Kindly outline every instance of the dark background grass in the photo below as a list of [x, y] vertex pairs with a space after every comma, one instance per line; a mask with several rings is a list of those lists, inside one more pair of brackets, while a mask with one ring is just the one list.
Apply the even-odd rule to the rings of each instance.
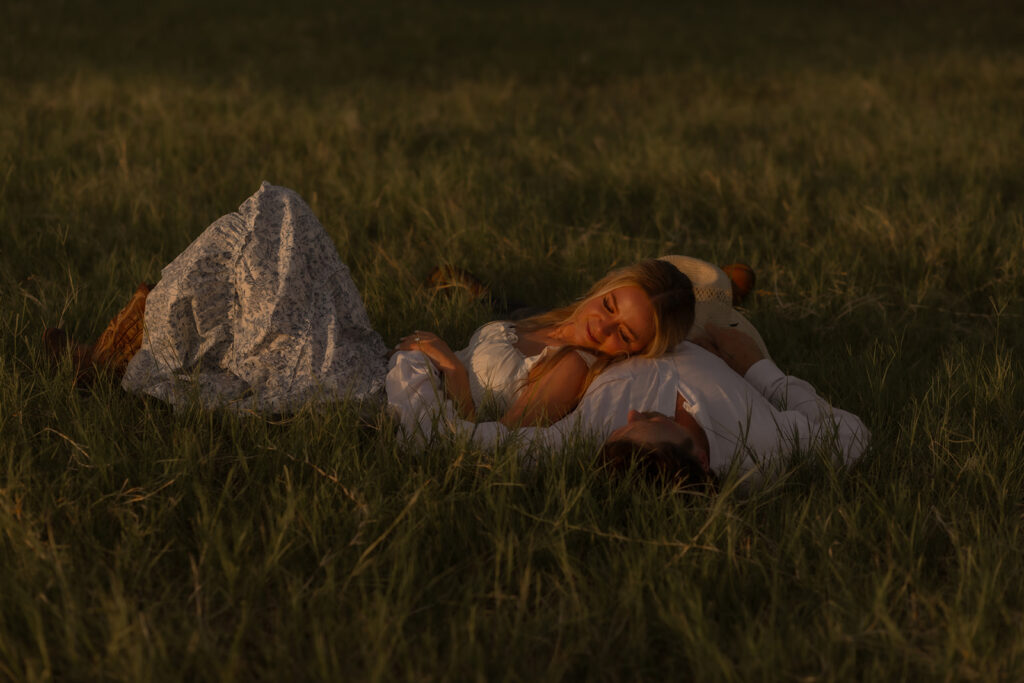
[[[1022, 561], [1024, 385], [1018, 348], [1024, 335], [1024, 15], [1014, 3], [632, 3], [236, 3], [5, 2], [0, 11], [0, 445], [0, 674], [12, 679], [361, 678], [1005, 679], [1019, 678], [1024, 664]], [[492, 313], [479, 303], [431, 297], [419, 284], [432, 265], [448, 261], [477, 272], [504, 298], [547, 305], [566, 301], [615, 263], [671, 252], [755, 265], [761, 290], [748, 309], [780, 364], [864, 418], [875, 434], [871, 453], [853, 472], [836, 472], [811, 457], [797, 462], [784, 481], [751, 495], [694, 500], [606, 481], [590, 469], [591, 446], [572, 447], [534, 474], [521, 471], [515, 446], [487, 453], [455, 441], [413, 454], [383, 417], [368, 425], [345, 403], [278, 421], [166, 407], [125, 395], [109, 382], [83, 397], [44, 365], [37, 338], [45, 325], [61, 322], [82, 338], [97, 334], [139, 280], [151, 280], [210, 221], [238, 205], [264, 179], [294, 187], [310, 202], [357, 279], [375, 325], [389, 343], [412, 328], [436, 329], [457, 346]]]
[[514, 79], [528, 84], [570, 81], [582, 85], [700, 66], [740, 88], [753, 79], [810, 69], [876, 71], [897, 60], [926, 68], [958, 52], [995, 58], [1018, 56], [1022, 37], [1018, 5], [1006, 2], [857, 2], [838, 4], [783, 2], [662, 3], [560, 2], [483, 3], [429, 2], [334, 3], [309, 0], [298, 3], [223, 2], [134, 3], [131, 2], [5, 2], [4, 75], [23, 87], [37, 81], [63, 77], [80, 68], [119, 76], [186, 79], [198, 84], [224, 84], [241, 77], [311, 99], [352, 82], [378, 81], [398, 87], [416, 83], [436, 88], [463, 79]]

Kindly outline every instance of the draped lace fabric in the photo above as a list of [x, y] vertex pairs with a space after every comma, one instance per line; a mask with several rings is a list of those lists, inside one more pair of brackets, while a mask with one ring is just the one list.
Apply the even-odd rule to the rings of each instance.
[[196, 397], [205, 406], [287, 413], [311, 400], [382, 398], [387, 365], [385, 344], [371, 326], [360, 295], [336, 249], [307, 204], [292, 190], [265, 183], [235, 212], [219, 218], [162, 272], [161, 281], [148, 296], [145, 313], [146, 335], [141, 349], [129, 364], [122, 384], [126, 390], [150, 395], [177, 405]]

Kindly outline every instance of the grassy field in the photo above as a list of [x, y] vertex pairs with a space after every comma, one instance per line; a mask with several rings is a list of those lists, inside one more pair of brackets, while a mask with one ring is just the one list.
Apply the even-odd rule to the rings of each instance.
[[[162, 2], [5, 0], [0, 9], [0, 312], [0, 677], [13, 680], [570, 679], [735, 680], [1024, 680], [1024, 140], [1024, 14], [1011, 4], [853, 3], [846, 10], [815, 3], [507, 3]], [[83, 339], [97, 334], [141, 280], [150, 280], [214, 218], [237, 207], [264, 179], [297, 189], [317, 212], [362, 290], [373, 322], [389, 344], [413, 328], [436, 330], [458, 347], [492, 313], [474, 301], [433, 297], [419, 285], [433, 264], [451, 262], [483, 275], [503, 300], [552, 305], [569, 300], [611, 266], [669, 252], [753, 264], [762, 290], [748, 310], [781, 367], [814, 383], [833, 403], [861, 415], [874, 432], [872, 451], [852, 472], [833, 471], [811, 456], [750, 497], [681, 495], [608, 481], [591, 469], [592, 448], [571, 447], [534, 472], [521, 472], [514, 447], [486, 453], [450, 440], [414, 456], [383, 416], [367, 425], [352, 405], [306, 410], [286, 420], [182, 410], [127, 395], [109, 380], [84, 397], [70, 387], [70, 367], [52, 377], [38, 343], [44, 326], [61, 324]]]

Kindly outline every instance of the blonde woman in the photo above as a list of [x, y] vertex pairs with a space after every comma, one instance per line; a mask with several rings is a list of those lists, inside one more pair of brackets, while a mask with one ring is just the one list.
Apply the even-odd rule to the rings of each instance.
[[664, 261], [650, 260], [613, 271], [597, 282], [583, 298], [573, 304], [517, 322], [497, 321], [483, 326], [474, 333], [467, 348], [455, 354], [438, 336], [420, 331], [404, 338], [397, 348], [403, 351], [419, 350], [426, 354], [442, 373], [446, 392], [464, 419], [475, 420], [478, 406], [489, 403], [505, 425], [531, 426], [556, 421], [573, 409], [593, 378], [615, 361], [631, 356], [655, 356], [663, 354], [684, 339], [693, 321], [693, 289], [685, 275]]
[[[379, 399], [388, 370], [388, 354], [382, 339], [371, 327], [360, 295], [330, 240], [306, 203], [293, 191], [266, 183], [236, 211], [215, 221], [165, 269], [156, 287], [142, 286], [93, 347], [83, 348], [68, 341], [59, 330], [47, 330], [46, 344], [55, 355], [70, 352], [82, 377], [103, 366], [123, 374], [124, 389], [178, 404], [197, 398], [206, 406], [280, 413], [292, 411], [306, 402], [338, 398]], [[495, 321], [476, 330], [467, 348], [457, 353], [433, 333], [419, 332], [402, 339], [396, 350], [424, 353], [444, 377], [444, 389], [468, 419], [487, 405], [507, 424], [534, 425], [557, 420], [573, 409], [592, 378], [617, 359], [638, 355], [655, 356], [673, 347], [686, 336], [694, 316], [694, 293], [689, 279], [667, 262], [647, 261], [607, 274], [576, 304], [515, 323]], [[401, 400], [402, 377], [390, 377], [387, 398]]]

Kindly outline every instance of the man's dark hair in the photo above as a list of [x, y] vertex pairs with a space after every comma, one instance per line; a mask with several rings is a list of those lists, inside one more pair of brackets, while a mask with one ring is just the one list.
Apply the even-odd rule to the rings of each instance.
[[646, 480], [655, 484], [702, 489], [714, 485], [714, 481], [704, 469], [699, 459], [695, 456], [693, 440], [687, 439], [682, 445], [669, 442], [647, 443], [637, 443], [628, 439], [619, 439], [606, 443], [602, 448], [598, 457], [598, 464], [615, 476], [625, 476], [635, 465], [635, 471]]

